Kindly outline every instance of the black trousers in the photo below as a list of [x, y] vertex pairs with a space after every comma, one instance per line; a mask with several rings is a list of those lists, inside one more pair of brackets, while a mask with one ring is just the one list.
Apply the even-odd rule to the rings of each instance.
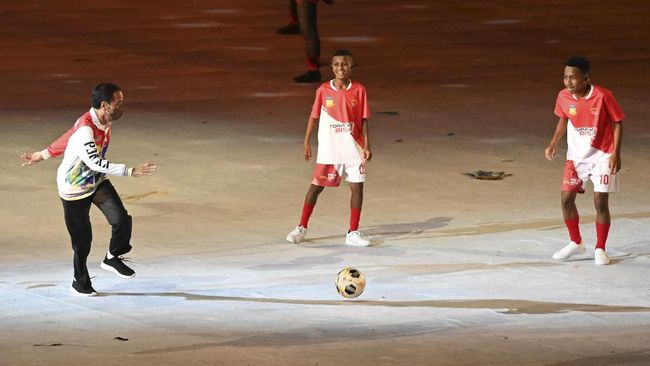
[[70, 201], [62, 200], [66, 226], [70, 235], [72, 247], [74, 254], [73, 260], [74, 270], [74, 280], [84, 287], [91, 287], [91, 282], [86, 263], [91, 248], [92, 236], [92, 228], [89, 213], [91, 204], [96, 205], [102, 212], [112, 227], [112, 234], [108, 251], [115, 256], [126, 254], [132, 249], [130, 242], [132, 230], [132, 218], [125, 209], [118, 194], [110, 181], [104, 180], [99, 186], [95, 192], [90, 196], [80, 200]]

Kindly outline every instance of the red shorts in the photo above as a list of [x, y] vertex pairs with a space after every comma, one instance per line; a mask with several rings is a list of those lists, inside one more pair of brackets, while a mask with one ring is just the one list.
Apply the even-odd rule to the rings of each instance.
[[565, 165], [562, 183], [562, 191], [567, 191], [581, 193], [585, 193], [585, 183], [590, 180], [594, 187], [594, 192], [609, 193], [616, 193], [618, 190], [618, 174], [612, 175], [607, 162], [591, 163], [581, 163], [576, 164], [571, 160], [566, 160]]
[[339, 187], [342, 175], [345, 174], [347, 182], [356, 183], [360, 183], [365, 182], [365, 164], [338, 164], [334, 165], [330, 164], [316, 164], [313, 176], [312, 184], [324, 187]]

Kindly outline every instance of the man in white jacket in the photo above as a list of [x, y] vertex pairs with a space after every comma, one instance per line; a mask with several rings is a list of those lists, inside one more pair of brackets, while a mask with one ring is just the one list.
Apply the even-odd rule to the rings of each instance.
[[151, 162], [141, 164], [135, 167], [109, 162], [105, 158], [109, 143], [112, 123], [123, 115], [123, 107], [124, 97], [121, 89], [116, 84], [104, 83], [96, 86], [92, 92], [92, 108], [78, 119], [73, 127], [42, 151], [22, 154], [23, 167], [63, 154], [63, 159], [57, 171], [57, 188], [63, 204], [65, 221], [71, 240], [73, 250], [74, 278], [71, 289], [73, 293], [85, 296], [93, 296], [97, 294], [92, 286], [86, 263], [90, 251], [92, 239], [92, 231], [89, 214], [91, 204], [95, 204], [102, 212], [112, 227], [112, 233], [109, 250], [101, 264], [101, 268], [115, 273], [122, 278], [132, 278], [136, 273], [123, 262], [123, 255], [131, 250], [132, 219], [124, 207], [118, 194], [106, 175], [132, 176], [137, 177], [154, 174], [157, 166]]

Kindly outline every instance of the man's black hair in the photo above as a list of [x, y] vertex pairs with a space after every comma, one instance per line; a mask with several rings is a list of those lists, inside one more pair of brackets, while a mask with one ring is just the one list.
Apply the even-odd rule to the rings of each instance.
[[336, 56], [348, 56], [353, 57], [353, 55], [351, 51], [347, 49], [337, 49], [334, 54], [333, 57]]
[[574, 67], [578, 68], [582, 73], [583, 74], [588, 74], [590, 71], [590, 66], [589, 62], [586, 58], [578, 56], [575, 56], [570, 58], [566, 61], [565, 66]]
[[100, 108], [102, 100], [110, 104], [112, 102], [114, 93], [121, 90], [121, 88], [115, 84], [111, 83], [103, 83], [98, 85], [93, 89], [92, 94], [91, 103], [93, 108]]

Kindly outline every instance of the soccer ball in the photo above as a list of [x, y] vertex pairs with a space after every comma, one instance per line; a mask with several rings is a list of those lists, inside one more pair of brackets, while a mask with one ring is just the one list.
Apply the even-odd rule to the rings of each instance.
[[342, 297], [349, 298], [355, 298], [362, 294], [365, 288], [365, 278], [363, 273], [354, 268], [348, 267], [340, 271], [337, 275], [335, 283], [337, 290]]

